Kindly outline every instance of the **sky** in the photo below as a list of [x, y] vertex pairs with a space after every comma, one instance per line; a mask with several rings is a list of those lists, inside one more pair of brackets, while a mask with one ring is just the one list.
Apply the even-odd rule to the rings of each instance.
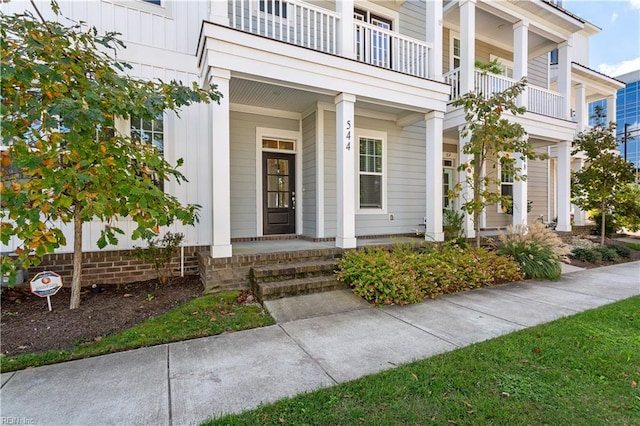
[[640, 0], [564, 0], [564, 8], [600, 28], [602, 32], [589, 38], [589, 67], [613, 77], [640, 69]]

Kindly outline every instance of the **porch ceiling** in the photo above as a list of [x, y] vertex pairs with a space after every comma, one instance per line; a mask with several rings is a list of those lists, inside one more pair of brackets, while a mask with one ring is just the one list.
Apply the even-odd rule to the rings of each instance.
[[[243, 76], [236, 78], [232, 78], [230, 82], [230, 103], [235, 104], [246, 105], [255, 107], [301, 113], [310, 110], [318, 103], [329, 105], [334, 105], [334, 100], [338, 93], [319, 93], [309, 88], [293, 87], [283, 82], [275, 82], [259, 81]], [[392, 120], [404, 115], [409, 111], [390, 105], [385, 105], [374, 103], [359, 97], [356, 101], [356, 111], [365, 110], [387, 115]]]

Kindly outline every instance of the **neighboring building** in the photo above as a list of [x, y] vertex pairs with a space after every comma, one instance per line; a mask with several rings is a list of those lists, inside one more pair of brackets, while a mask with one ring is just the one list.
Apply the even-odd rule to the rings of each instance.
[[[506, 176], [500, 189], [514, 198], [513, 216], [492, 205], [483, 217], [483, 228], [494, 228], [531, 221], [537, 217], [557, 218], [559, 231], [570, 231], [570, 149], [575, 133], [587, 125], [587, 100], [606, 99], [609, 106], [621, 84], [586, 67], [588, 38], [599, 29], [548, 1], [499, 2], [486, 0], [372, 1], [231, 0], [193, 1], [89, 0], [59, 2], [64, 15], [96, 26], [99, 31], [119, 31], [127, 46], [118, 57], [131, 63], [136, 77], [216, 83], [223, 96], [220, 105], [196, 105], [183, 110], [180, 118], [168, 113], [153, 123], [120, 120], [119, 131], [134, 132], [148, 128], [170, 162], [182, 157], [188, 184], [178, 186], [168, 181], [164, 188], [184, 202], [201, 204], [200, 222], [193, 228], [174, 227], [186, 235], [186, 244], [194, 250], [206, 249], [205, 259], [232, 257], [234, 242], [295, 236], [314, 241], [335, 241], [336, 248], [355, 248], [358, 238], [408, 234], [424, 223], [428, 240], [442, 240], [442, 210], [459, 207], [444, 191], [458, 180], [456, 166], [467, 160], [460, 150], [465, 141], [460, 133], [465, 120], [462, 108], [453, 108], [450, 99], [477, 88], [489, 92], [503, 89], [525, 75], [530, 84], [520, 101], [529, 111], [518, 119], [538, 151], [549, 153], [552, 159], [524, 164], [529, 179], [515, 183]], [[497, 58], [504, 67], [503, 75], [484, 75], [474, 69], [475, 60], [486, 62]], [[86, 250], [96, 252], [95, 237], [102, 223], [86, 224]], [[549, 66], [549, 52], [558, 49], [557, 66]], [[14, 1], [1, 7], [6, 12], [26, 4]], [[130, 249], [134, 243], [125, 239], [114, 249]], [[47, 13], [48, 2], [38, 2], [42, 11]], [[527, 214], [527, 200], [533, 201], [533, 210]], [[467, 220], [467, 235], [474, 234]]]
[[[620, 154], [626, 158], [629, 162], [633, 163], [636, 170], [640, 169], [640, 69], [632, 72], [615, 77], [619, 80], [626, 83], [625, 87], [617, 91], [617, 105], [616, 112], [617, 132], [619, 143], [619, 148]], [[625, 125], [626, 127], [626, 139], [625, 136]]]

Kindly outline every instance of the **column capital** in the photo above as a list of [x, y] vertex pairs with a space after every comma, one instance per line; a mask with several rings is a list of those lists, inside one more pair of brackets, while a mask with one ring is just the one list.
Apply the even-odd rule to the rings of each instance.
[[355, 103], [356, 101], [356, 96], [352, 94], [346, 93], [339, 93], [335, 98], [333, 103], [337, 104], [341, 102], [346, 102]]
[[467, 3], [475, 5], [477, 1], [478, 0], [460, 0], [459, 3], [459, 7], [461, 7]]
[[210, 79], [211, 77], [214, 81], [217, 80], [230, 80], [231, 76], [231, 71], [227, 69], [214, 67], [211, 67], [209, 71]]
[[521, 20], [512, 25], [514, 30], [515, 30], [522, 27], [527, 28], [529, 28], [530, 24], [531, 23], [527, 20]]
[[444, 112], [440, 111], [434, 111], [436, 110], [428, 112], [424, 116], [426, 121], [433, 119], [444, 119]]
[[572, 37], [569, 37], [568, 39], [558, 44], [558, 48], [564, 48], [573, 46], [573, 42]]

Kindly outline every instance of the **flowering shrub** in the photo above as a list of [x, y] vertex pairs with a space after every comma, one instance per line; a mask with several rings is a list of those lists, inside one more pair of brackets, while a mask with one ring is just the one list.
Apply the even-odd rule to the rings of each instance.
[[338, 279], [349, 283], [353, 288], [354, 293], [375, 304], [397, 304], [402, 305], [418, 302], [426, 298], [434, 298], [440, 295], [496, 284], [515, 281], [523, 278], [516, 263], [509, 259], [489, 250], [468, 247], [462, 248], [456, 245], [443, 244], [428, 246], [419, 251], [412, 247], [399, 245], [391, 251], [379, 248], [371, 248], [347, 253], [339, 263]]

